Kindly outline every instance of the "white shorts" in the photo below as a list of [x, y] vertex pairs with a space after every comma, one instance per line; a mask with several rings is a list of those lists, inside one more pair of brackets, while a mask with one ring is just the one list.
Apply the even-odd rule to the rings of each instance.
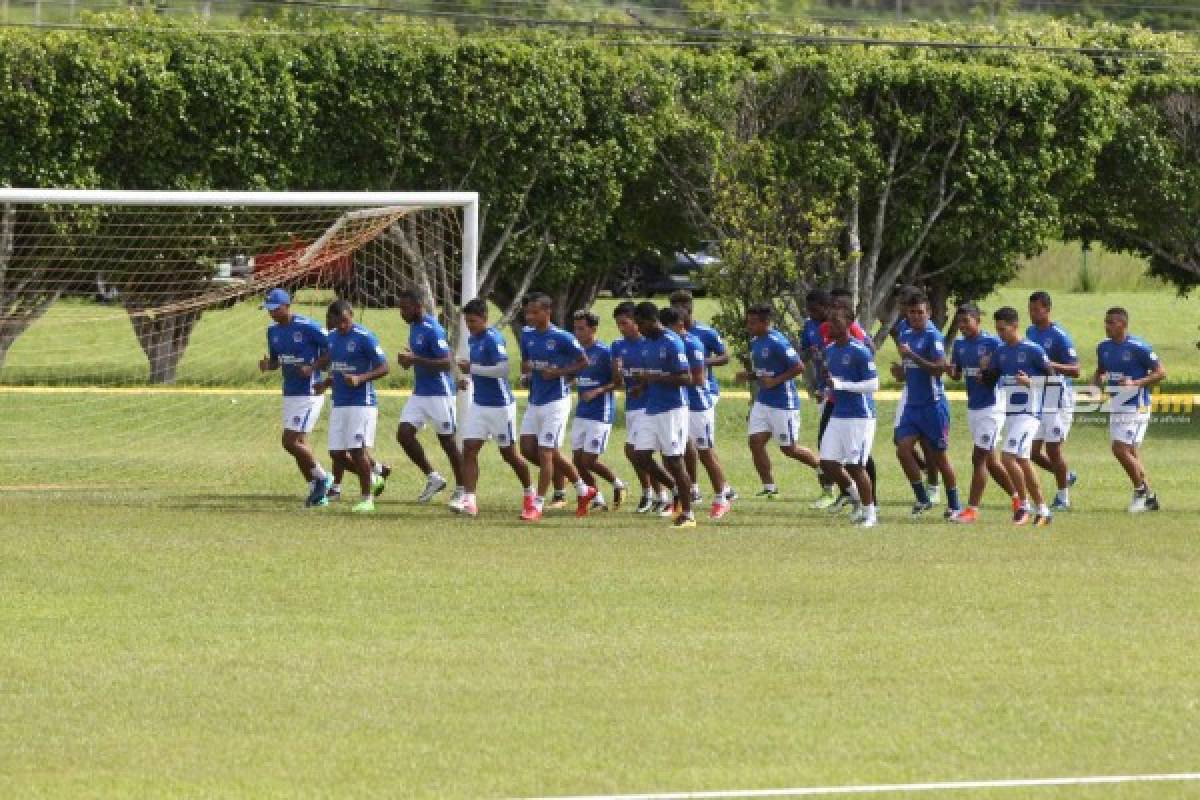
[[793, 445], [797, 440], [799, 428], [799, 419], [797, 411], [773, 408], [756, 401], [751, 408], [748, 425], [749, 436], [765, 432], [770, 432], [774, 440], [782, 447]]
[[697, 450], [708, 450], [715, 447], [715, 410], [711, 408], [703, 411], [688, 411], [688, 437]]
[[907, 389], [905, 385], [901, 392], [895, 408], [895, 411], [893, 427], [899, 427], [901, 419], [903, 415], [907, 397]]
[[1110, 441], [1119, 442], [1136, 447], [1143, 442], [1150, 420], [1150, 411], [1133, 411], [1131, 412], [1114, 412], [1110, 414], [1109, 425]]
[[378, 408], [373, 406], [353, 406], [335, 407], [331, 411], [329, 425], [329, 450], [335, 452], [363, 448], [370, 448], [374, 446], [375, 433], [378, 414]]
[[1043, 399], [1046, 406], [1041, 415], [1039, 429], [1034, 439], [1056, 444], [1065, 441], [1069, 434], [1073, 420], [1074, 400], [1072, 388], [1053, 384], [1047, 386]]
[[605, 452], [612, 427], [611, 423], [605, 423], [593, 420], [576, 417], [572, 425], [571, 442], [571, 450], [600, 455]]
[[472, 405], [462, 427], [462, 435], [464, 440], [486, 441], [493, 438], [499, 447], [507, 447], [515, 444], [516, 420], [516, 405], [511, 404], [499, 407]]
[[536, 436], [538, 446], [557, 449], [561, 446], [571, 408], [571, 399], [567, 397], [547, 404], [527, 406], [521, 425], [520, 434]]
[[654, 414], [647, 413], [639, 423], [637, 431], [637, 438], [634, 443], [635, 449], [639, 451], [657, 451], [668, 457], [681, 456], [685, 452], [688, 433], [688, 410], [684, 407]]
[[1003, 451], [1007, 454], [1012, 454], [1022, 459], [1028, 459], [1031, 454], [1033, 442], [1040, 423], [1040, 418], [1026, 414], [1007, 415]]
[[646, 415], [644, 409], [638, 409], [634, 410], [627, 410], [625, 414], [626, 434], [626, 440], [627, 444], [632, 445], [636, 444], [639, 428], [645, 421]]
[[820, 459], [844, 464], [865, 465], [871, 453], [876, 427], [876, 418], [844, 418], [832, 417], [829, 421], [820, 445]]
[[435, 396], [413, 395], [406, 402], [400, 418], [401, 423], [409, 423], [420, 431], [427, 422], [438, 435], [449, 435], [456, 432], [456, 412], [455, 408], [456, 398], [448, 396]]
[[975, 447], [983, 450], [990, 451], [994, 450], [1001, 436], [1001, 432], [1005, 423], [1006, 415], [1003, 410], [994, 407], [981, 409], [968, 409], [967, 418], [969, 432]]
[[324, 403], [324, 395], [317, 396], [284, 396], [282, 406], [282, 425], [284, 430], [309, 434], [314, 430]]

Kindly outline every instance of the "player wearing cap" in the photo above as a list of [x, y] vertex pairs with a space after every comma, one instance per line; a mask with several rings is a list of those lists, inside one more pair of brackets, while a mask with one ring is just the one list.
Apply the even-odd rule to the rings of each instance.
[[589, 310], [579, 310], [573, 313], [573, 328], [576, 339], [588, 358], [588, 366], [576, 374], [578, 396], [571, 436], [572, 461], [583, 481], [597, 491], [591, 505], [593, 509], [606, 510], [607, 505], [596, 479], [597, 474], [613, 486], [613, 509], [619, 509], [626, 493], [626, 486], [600, 458], [606, 451], [615, 417], [614, 376], [612, 356], [609, 346], [595, 338], [600, 319]]
[[983, 378], [981, 364], [986, 364], [1001, 344], [1000, 338], [982, 330], [979, 308], [973, 304], [968, 303], [958, 306], [955, 322], [961, 335], [952, 343], [947, 374], [954, 380], [965, 380], [967, 396], [967, 422], [973, 444], [972, 457], [973, 470], [967, 507], [951, 517], [953, 522], [965, 524], [978, 522], [979, 509], [989, 473], [1012, 501], [1014, 514], [1022, 503], [996, 451], [1005, 421], [1005, 408], [998, 400], [994, 382]]
[[317, 461], [307, 438], [314, 429], [324, 403], [323, 394], [313, 392], [315, 384], [321, 380], [318, 362], [326, 358], [329, 348], [328, 338], [319, 324], [309, 318], [292, 312], [290, 295], [283, 288], [270, 290], [261, 307], [267, 311], [273, 322], [267, 329], [268, 354], [259, 361], [259, 369], [264, 372], [278, 369], [282, 370], [282, 421], [283, 425], [282, 446], [294, 459], [309, 488], [305, 506], [328, 505], [326, 495], [333, 481]]
[[396, 437], [408, 457], [427, 479], [417, 501], [425, 504], [446, 487], [447, 481], [431, 465], [417, 436], [418, 431], [429, 423], [450, 463], [456, 484], [449, 506], [460, 512], [464, 493], [461, 454], [455, 437], [456, 429], [455, 393], [451, 373], [454, 367], [445, 331], [435, 318], [428, 313], [415, 291], [405, 289], [397, 293], [400, 315], [409, 324], [409, 350], [397, 354], [397, 362], [403, 369], [413, 369], [414, 378], [413, 391], [403, 409]]
[[1072, 379], [1080, 376], [1081, 370], [1076, 349], [1069, 333], [1052, 319], [1052, 298], [1046, 291], [1034, 291], [1029, 298], [1028, 309], [1031, 323], [1026, 330], [1026, 338], [1042, 347], [1046, 352], [1055, 375], [1050, 378], [1046, 388], [1040, 422], [1031, 453], [1032, 462], [1055, 477], [1057, 491], [1050, 507], [1052, 511], [1066, 510], [1070, 508], [1069, 489], [1077, 480], [1077, 474], [1070, 470], [1064, 454], [1064, 447], [1073, 422], [1074, 400]]
[[524, 509], [532, 508], [534, 493], [529, 466], [516, 447], [516, 401], [508, 382], [509, 362], [503, 335], [496, 329], [487, 325], [487, 303], [479, 297], [464, 304], [463, 315], [468, 332], [469, 359], [458, 363], [461, 372], [470, 376], [459, 383], [462, 389], [472, 388], [472, 406], [463, 426], [463, 468], [465, 493], [459, 511], [474, 518], [478, 513], [477, 492], [479, 473], [478, 455], [488, 439], [494, 439], [503, 459], [513, 470], [524, 491]]
[[370, 451], [373, 447], [378, 413], [376, 393], [372, 382], [387, 375], [389, 371], [386, 355], [376, 336], [363, 326], [354, 323], [352, 306], [346, 300], [337, 300], [328, 307], [326, 321], [329, 332], [329, 376], [313, 390], [321, 393], [332, 386], [333, 407], [329, 424], [329, 450], [334, 461], [359, 477], [361, 493], [360, 501], [351, 508], [354, 513], [373, 513], [373, 473]]
[[820, 469], [819, 458], [809, 449], [798, 445], [800, 397], [794, 379], [803, 373], [804, 363], [785, 335], [773, 327], [773, 308], [768, 304], [754, 304], [746, 310], [746, 326], [750, 337], [752, 371], [741, 371], [737, 377], [739, 381], [753, 381], [757, 386], [748, 421], [748, 442], [756, 470], [764, 486], [755, 496], [770, 499], [778, 496], [779, 490], [774, 478], [767, 444], [774, 439], [785, 456], [800, 461], [815, 470]]
[[1158, 498], [1148, 485], [1145, 468], [1140, 456], [1141, 446], [1150, 421], [1150, 387], [1162, 381], [1166, 376], [1165, 370], [1153, 349], [1148, 343], [1128, 333], [1128, 312], [1122, 307], [1113, 307], [1106, 312], [1104, 323], [1107, 338], [1097, 345], [1097, 367], [1092, 381], [1097, 385], [1105, 387], [1110, 395], [1110, 416], [1109, 433], [1113, 455], [1125, 470], [1134, 488], [1133, 498], [1127, 510], [1131, 513], [1159, 510]]
[[1053, 520], [1046, 504], [1031, 457], [1032, 445], [1040, 424], [1041, 409], [1047, 378], [1054, 374], [1048, 358], [1042, 347], [1021, 337], [1018, 312], [1013, 307], [1003, 307], [994, 313], [995, 326], [1002, 343], [989, 358], [980, 359], [987, 380], [996, 379], [1006, 412], [1004, 463], [1015, 493], [1021, 502], [1019, 508], [1015, 503], [1013, 520], [1018, 526], [1029, 521], [1031, 509], [1036, 512], [1033, 518], [1035, 526], [1047, 526]]

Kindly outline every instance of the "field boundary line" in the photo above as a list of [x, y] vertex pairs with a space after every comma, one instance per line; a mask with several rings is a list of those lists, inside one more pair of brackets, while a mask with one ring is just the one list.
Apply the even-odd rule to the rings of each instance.
[[1200, 772], [1174, 773], [1015, 779], [972, 780], [899, 784], [886, 784], [766, 789], [744, 789], [679, 792], [591, 795], [552, 796], [529, 798], [523, 800], [719, 800], [731, 798], [761, 798], [874, 794], [905, 792], [961, 791], [980, 789], [1022, 788], [1164, 782], [1187, 782], [1200, 781]]

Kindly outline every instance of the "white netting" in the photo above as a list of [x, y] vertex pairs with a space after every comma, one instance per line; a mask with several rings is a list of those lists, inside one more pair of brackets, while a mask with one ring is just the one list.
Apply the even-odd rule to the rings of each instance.
[[[397, 291], [414, 288], [442, 313], [447, 330], [455, 337], [464, 251], [464, 207], [459, 203], [352, 205], [222, 204], [129, 205], [81, 202], [5, 202], [0, 193], [0, 407], [0, 440], [34, 452], [49, 446], [70, 446], [64, 431], [107, 429], [106, 443], [133, 445], [162, 425], [182, 434], [209, 426], [218, 409], [199, 397], [266, 398], [275, 403], [279, 373], [260, 374], [256, 364], [265, 351], [265, 330], [271, 320], [259, 307], [267, 290], [282, 285], [294, 294], [293, 310], [324, 322], [325, 306], [339, 295], [353, 302], [358, 320], [377, 332], [391, 356], [406, 344], [407, 328], [394, 309]], [[232, 424], [255, 429], [276, 425], [272, 416], [237, 414]], [[386, 385], [403, 389], [412, 377], [398, 368]]]

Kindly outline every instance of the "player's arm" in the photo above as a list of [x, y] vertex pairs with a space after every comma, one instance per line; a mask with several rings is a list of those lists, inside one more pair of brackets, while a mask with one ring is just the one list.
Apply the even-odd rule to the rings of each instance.
[[1137, 379], [1127, 379], [1127, 384], [1141, 388], [1149, 388], [1161, 382], [1166, 376], [1166, 372], [1161, 362], [1149, 348], [1139, 348], [1139, 359], [1146, 368], [1150, 370], [1144, 377]]
[[272, 355], [260, 358], [258, 365], [260, 371], [265, 372], [279, 369], [280, 363], [277, 358]]
[[589, 366], [589, 361], [587, 355], [580, 353], [574, 362], [562, 367], [551, 367], [541, 370], [542, 378], [551, 379], [559, 377], [569, 378], [573, 378], [580, 372]]
[[757, 379], [761, 387], [768, 389], [778, 386], [803, 374], [804, 370], [804, 362], [797, 357], [795, 363], [783, 372], [776, 376], [764, 376]]
[[899, 348], [902, 355], [910, 360], [919, 368], [937, 378], [947, 370], [947, 364], [944, 351], [936, 354], [936, 357], [932, 359], [927, 359], [919, 355], [915, 352], [906, 344], [901, 344]]
[[390, 372], [390, 367], [386, 359], [382, 359], [374, 368], [364, 373], [358, 374], [346, 374], [343, 376], [347, 383], [352, 387], [356, 387], [365, 383], [381, 379]]
[[958, 365], [955, 359], [955, 351], [952, 345], [950, 352], [950, 356], [945, 365], [945, 374], [953, 380], [957, 381], [961, 380], [963, 371], [960, 365]]
[[830, 375], [830, 382], [835, 390], [864, 394], [878, 391], [880, 384], [877, 372], [872, 362], [861, 363], [859, 380], [850, 381]]
[[724, 366], [730, 363], [731, 358], [729, 353], [721, 336], [717, 333], [714, 333], [708, 337], [706, 344], [712, 352], [705, 359], [703, 364], [707, 367], [715, 367]]

